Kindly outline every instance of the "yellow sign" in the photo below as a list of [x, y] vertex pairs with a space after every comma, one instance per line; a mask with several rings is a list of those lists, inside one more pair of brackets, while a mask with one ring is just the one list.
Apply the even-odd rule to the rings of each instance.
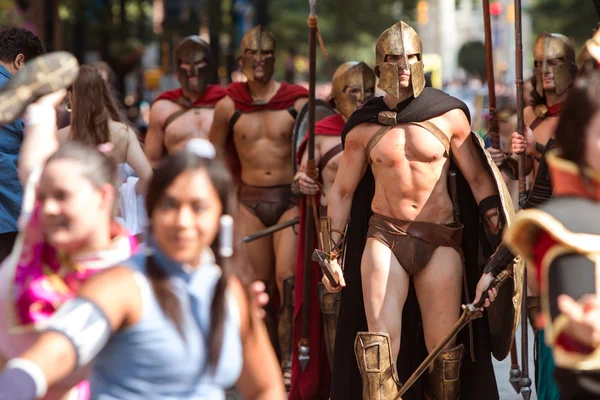
[[431, 83], [432, 87], [440, 89], [442, 88], [442, 60], [440, 55], [431, 53], [423, 54], [424, 69], [426, 76], [429, 72], [431, 75]]

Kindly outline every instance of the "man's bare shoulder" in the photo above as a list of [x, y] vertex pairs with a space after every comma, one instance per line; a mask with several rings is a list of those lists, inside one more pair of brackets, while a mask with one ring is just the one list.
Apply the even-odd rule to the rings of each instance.
[[168, 116], [182, 108], [180, 105], [169, 100], [163, 99], [156, 101], [152, 104], [150, 112], [152, 117], [156, 120], [165, 120]]
[[351, 144], [358, 145], [365, 147], [368, 142], [382, 125], [371, 123], [362, 123], [352, 128], [347, 134], [345, 138], [346, 147], [350, 146]]
[[530, 124], [537, 118], [534, 108], [530, 105], [524, 108], [524, 119], [525, 123]]
[[457, 135], [461, 135], [470, 134], [471, 128], [469, 120], [463, 110], [459, 109], [453, 109], [432, 120], [432, 122], [436, 123], [436, 120], [441, 120], [443, 125], [445, 125], [445, 130], [444, 127], [439, 127], [447, 134]]
[[230, 117], [234, 113], [235, 109], [235, 104], [233, 100], [229, 96], [225, 96], [220, 100], [219, 100], [215, 106], [215, 112], [220, 114], [221, 115], [226, 115]]

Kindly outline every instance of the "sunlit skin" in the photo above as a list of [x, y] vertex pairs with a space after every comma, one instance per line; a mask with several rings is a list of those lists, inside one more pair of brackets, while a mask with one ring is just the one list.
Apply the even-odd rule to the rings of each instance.
[[[370, 154], [372, 171], [375, 178], [375, 194], [370, 207], [374, 212], [397, 219], [422, 221], [445, 224], [453, 221], [452, 202], [448, 194], [447, 179], [449, 160], [444, 157], [444, 147], [433, 135], [420, 127], [408, 124], [398, 124], [384, 135]], [[369, 331], [390, 333], [394, 362], [400, 349], [401, 314], [408, 291], [409, 277], [389, 248], [373, 238], [367, 238], [361, 264], [362, 288]], [[426, 346], [429, 352], [445, 337], [459, 317], [462, 288], [462, 261], [458, 253], [450, 247], [438, 247], [423, 270], [412, 277], [422, 314]], [[328, 215], [331, 219], [332, 229], [343, 231], [349, 216], [354, 192], [368, 165], [366, 150], [367, 143], [381, 127], [375, 124], [359, 124], [348, 133], [338, 172], [328, 197]], [[466, 116], [460, 110], [453, 110], [430, 120], [449, 137], [453, 159], [465, 176], [477, 201], [498, 193], [495, 185], [482, 163], [470, 138], [471, 130]], [[418, 55], [409, 55], [407, 65], [403, 55], [386, 55], [385, 62], [398, 62], [400, 88], [411, 88], [410, 66], [419, 61]], [[332, 263], [341, 285], [333, 288], [325, 276], [322, 281], [330, 291], [340, 291], [345, 285], [343, 274], [337, 260]], [[387, 94], [383, 99], [391, 110], [404, 99], [413, 95], [410, 90], [401, 90], [402, 100]], [[485, 274], [478, 284], [476, 301], [492, 281], [491, 274]], [[489, 291], [490, 300], [494, 300], [496, 291]], [[334, 240], [339, 240], [339, 235], [333, 233]], [[453, 346], [452, 341], [446, 348]]]
[[198, 264], [201, 251], [214, 241], [218, 227], [218, 221], [222, 211], [222, 207], [218, 195], [205, 170], [199, 170], [185, 172], [176, 178], [173, 183], [169, 186], [160, 200], [152, 216], [151, 221], [156, 242], [165, 253], [175, 261], [188, 264], [194, 266]]
[[110, 184], [106, 184], [99, 188], [95, 188], [89, 180], [82, 176], [80, 168], [75, 161], [67, 160], [58, 160], [48, 163], [41, 177], [37, 192], [37, 197], [41, 206], [41, 216], [42, 224], [46, 238], [53, 247], [71, 254], [81, 252], [101, 249], [107, 247], [110, 242], [110, 228], [112, 207], [114, 196], [114, 190]]

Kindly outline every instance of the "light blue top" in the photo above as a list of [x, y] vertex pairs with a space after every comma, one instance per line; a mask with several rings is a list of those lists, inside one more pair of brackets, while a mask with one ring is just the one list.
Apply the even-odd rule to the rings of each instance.
[[136, 271], [136, 278], [142, 294], [142, 316], [138, 323], [116, 333], [93, 362], [90, 381], [92, 398], [96, 400], [148, 400], [225, 399], [225, 390], [235, 384], [241, 372], [243, 361], [239, 322], [239, 310], [234, 298], [228, 293], [221, 354], [219, 362], [214, 374], [208, 369], [207, 358], [208, 337], [210, 330], [210, 310], [215, 286], [221, 274], [220, 268], [214, 264], [214, 257], [210, 249], [204, 252], [200, 268], [192, 270], [169, 259], [149, 241], [149, 250], [153, 252], [155, 261], [169, 276], [173, 291], [179, 299], [183, 320], [184, 340], [174, 325], [161, 311], [146, 272], [146, 262], [147, 252], [142, 251], [124, 263]]
[[[20, 213], [23, 191], [19, 180], [17, 167], [20, 148], [22, 143], [24, 124], [21, 117], [12, 123], [0, 126], [0, 229], [0, 233], [17, 232], [17, 219]], [[4, 86], [12, 77], [10, 73], [7, 69], [0, 65], [0, 87]]]

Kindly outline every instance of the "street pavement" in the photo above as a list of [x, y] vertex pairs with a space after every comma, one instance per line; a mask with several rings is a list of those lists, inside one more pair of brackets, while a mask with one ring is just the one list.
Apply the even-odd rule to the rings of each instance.
[[[494, 359], [494, 367], [501, 400], [521, 400], [522, 396], [516, 393], [509, 381], [511, 363], [509, 355], [506, 359], [500, 362]], [[530, 377], [532, 380], [532, 391], [531, 400], [537, 400], [537, 394], [535, 391], [535, 386], [533, 358], [533, 332], [528, 323], [529, 334], [528, 334], [529, 369]], [[521, 360], [521, 331], [520, 325], [516, 335], [519, 360], [519, 365], [522, 365]]]
[[[522, 396], [516, 393], [509, 381], [511, 364], [510, 359], [510, 355], [506, 359], [500, 362], [494, 359], [494, 369], [499, 390], [500, 400], [522, 400]], [[532, 391], [531, 400], [537, 400], [537, 393], [535, 393], [533, 357], [533, 332], [528, 324], [529, 332], [528, 339], [529, 337], [529, 365], [530, 377], [532, 380]], [[519, 365], [522, 365], [521, 360], [520, 340], [521, 336], [520, 325], [516, 335], [517, 341], [517, 346], [519, 358]], [[227, 400], [238, 400], [242, 398], [234, 391], [227, 394]]]

